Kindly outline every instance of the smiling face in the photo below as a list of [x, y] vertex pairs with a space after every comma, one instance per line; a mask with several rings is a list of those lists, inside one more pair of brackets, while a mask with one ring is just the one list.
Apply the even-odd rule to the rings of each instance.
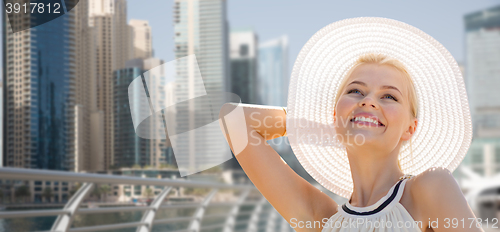
[[[350, 141], [351, 145], [377, 147], [384, 149], [392, 150], [399, 146], [402, 141], [409, 140], [415, 129], [417, 124], [417, 120], [411, 113], [408, 95], [409, 84], [400, 71], [389, 65], [382, 65], [369, 63], [365, 63], [356, 67], [348, 78], [345, 86], [341, 91], [334, 113], [337, 134], [342, 137], [345, 146], [350, 146], [345, 142]], [[364, 142], [360, 143], [361, 139], [360, 136], [364, 138]]]

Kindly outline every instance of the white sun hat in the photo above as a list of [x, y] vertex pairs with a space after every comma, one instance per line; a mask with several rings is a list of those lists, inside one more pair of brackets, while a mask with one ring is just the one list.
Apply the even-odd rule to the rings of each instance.
[[405, 174], [416, 175], [431, 167], [444, 167], [452, 172], [462, 161], [470, 145], [472, 137], [472, 128], [468, 101], [463, 78], [456, 61], [443, 45], [426, 33], [408, 24], [391, 19], [375, 17], [361, 17], [337, 21], [323, 28], [314, 34], [302, 48], [293, 67], [289, 88], [287, 107], [287, 120], [286, 129], [292, 150], [305, 170], [319, 183], [334, 193], [346, 198], [351, 197], [353, 185], [348, 158], [345, 149], [336, 138], [324, 135], [334, 133], [333, 121], [334, 101], [340, 84], [347, 72], [361, 55], [369, 53], [382, 54], [400, 61], [405, 65], [414, 83], [418, 100], [418, 125], [411, 142], [413, 161], [410, 156], [410, 143], [403, 143], [399, 157], [402, 170]]

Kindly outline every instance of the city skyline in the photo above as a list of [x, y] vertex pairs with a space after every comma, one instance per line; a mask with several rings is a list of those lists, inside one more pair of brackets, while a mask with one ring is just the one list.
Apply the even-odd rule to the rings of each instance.
[[[102, 118], [97, 121], [102, 121], [104, 126], [98, 128], [104, 130], [97, 133], [105, 136], [102, 138], [104, 148], [103, 157], [104, 168], [91, 168], [95, 170], [108, 169], [113, 163], [114, 159], [112, 114], [113, 108], [110, 108], [113, 100], [110, 93], [113, 93], [110, 76], [113, 71], [123, 68], [126, 61], [134, 57], [133, 53], [137, 53], [136, 58], [146, 58], [152, 56], [154, 46], [149, 46], [153, 42], [151, 35], [155, 30], [146, 19], [134, 20], [127, 16], [128, 1], [124, 0], [97, 0], [92, 2], [100, 2], [103, 6], [113, 2], [117, 5], [111, 5], [110, 9], [93, 5], [89, 5], [89, 19], [77, 15], [77, 20], [89, 20], [89, 24], [97, 28], [94, 41], [97, 45], [96, 49], [95, 60], [88, 61], [96, 64], [97, 76], [95, 81], [97, 82], [96, 88], [97, 106], [98, 110], [103, 112]], [[205, 85], [207, 92], [220, 91], [224, 91], [224, 82], [228, 80], [228, 70], [227, 57], [229, 54], [227, 50], [229, 35], [227, 34], [232, 22], [226, 20], [225, 5], [227, 1], [221, 0], [221, 10], [210, 11], [207, 15], [196, 16], [199, 13], [189, 13], [195, 15], [196, 20], [201, 20], [195, 22], [187, 23], [186, 19], [188, 14], [183, 13], [186, 7], [173, 6], [174, 12], [180, 9], [178, 15], [172, 18], [175, 25], [172, 31], [174, 31], [176, 36], [175, 44], [176, 50], [176, 58], [180, 58], [190, 54], [196, 53], [200, 61], [200, 70], [205, 80], [210, 80]], [[287, 71], [287, 64], [290, 57], [289, 52], [289, 36], [285, 35], [276, 38], [281, 38], [282, 42], [278, 42], [274, 39], [260, 39], [259, 33], [255, 33], [256, 38], [263, 42], [255, 46], [259, 47], [259, 73], [256, 78], [261, 79], [260, 83], [265, 85], [259, 87], [260, 92], [259, 96], [267, 99], [259, 104], [286, 106], [286, 88], [288, 81], [287, 77], [290, 75]], [[79, 106], [75, 108], [76, 117], [79, 120], [85, 120], [90, 117], [83, 113], [79, 113], [93, 108], [89, 103], [84, 103], [83, 98], [90, 96], [94, 96], [93, 91], [81, 89], [77, 86], [94, 85], [83, 82], [76, 85], [77, 89], [76, 94], [77, 96], [75, 104]], [[82, 60], [75, 60], [78, 68], [76, 77], [71, 77], [78, 81], [84, 80], [86, 78], [78, 78], [85, 74], [85, 72], [80, 73], [80, 69], [87, 72], [91, 72], [93, 66], [85, 66]], [[216, 16], [222, 19], [213, 22], [212, 28], [220, 31], [220, 33], [212, 34], [212, 29], [208, 29], [207, 22], [197, 18], [202, 16], [212, 19]], [[86, 169], [77, 168], [75, 164], [58, 164], [52, 169], [67, 169], [77, 171]], [[75, 155], [71, 159], [76, 160], [78, 165], [83, 166], [88, 165], [89, 161], [84, 159]], [[265, 95], [271, 89], [276, 89], [283, 86], [283, 92], [275, 91], [279, 97]], [[53, 26], [55, 22], [65, 19], [67, 17], [62, 17], [49, 23], [38, 26], [42, 28]], [[94, 136], [94, 139], [86, 141], [83, 139], [76, 144], [90, 143], [91, 146], [98, 144]], [[70, 159], [61, 154], [56, 157], [59, 161], [49, 163], [62, 163]], [[16, 157], [17, 166], [27, 166], [23, 162], [29, 159]], [[80, 128], [90, 125], [88, 121], [79, 121], [74, 125]], [[180, 99], [186, 99], [188, 92], [179, 91], [176, 96]], [[14, 146], [11, 150], [15, 148], [20, 152], [24, 149], [17, 142], [13, 142]], [[85, 47], [79, 47], [76, 51], [78, 58], [83, 51], [84, 52]], [[52, 91], [44, 90], [40, 90], [39, 96], [43, 96]], [[83, 154], [90, 151], [79, 150], [82, 145], [76, 148], [78, 154]], [[24, 99], [19, 95], [9, 97], [17, 101]], [[91, 131], [76, 135], [78, 139], [85, 134], [92, 134], [96, 133]], [[34, 165], [33, 163], [33, 167], [51, 168], [49, 166], [40, 164]], [[15, 79], [15, 89], [20, 88], [19, 84], [20, 80]], [[186, 25], [192, 28], [196, 32], [191, 35]], [[280, 67], [286, 71], [275, 70], [269, 67]], [[18, 65], [15, 59], [8, 62], [9, 65], [13, 64]], [[11, 44], [12, 38], [9, 37], [9, 53], [12, 48]], [[181, 84], [187, 81], [187, 79], [178, 78]], [[134, 28], [131, 33], [126, 31], [127, 27]], [[19, 36], [25, 32], [20, 32], [9, 36]], [[273, 47], [269, 52], [264, 52], [266, 47]], [[204, 7], [205, 2], [200, 2], [198, 7]], [[217, 46], [209, 47], [205, 44], [218, 44]], [[128, 50], [136, 48], [138, 52], [129, 52]], [[11, 74], [8, 70], [9, 75], [15, 75], [11, 77], [18, 77], [18, 73]], [[465, 19], [473, 12], [461, 16]], [[182, 123], [185, 118], [180, 117], [178, 123]], [[11, 141], [18, 141], [18, 137], [8, 140]], [[486, 8], [478, 11], [480, 13], [490, 8]], [[213, 58], [217, 53], [220, 57], [216, 59]], [[471, 94], [471, 102], [474, 102], [473, 94]], [[61, 141], [67, 137], [59, 136]], [[279, 55], [280, 59], [272, 58]], [[42, 100], [32, 101], [33, 102], [43, 102]], [[271, 60], [277, 60], [275, 65]], [[42, 78], [39, 82], [47, 81]], [[210, 43], [203, 42], [203, 40], [210, 41]], [[277, 99], [285, 95], [284, 99]], [[77, 42], [78, 46], [82, 43], [84, 42]], [[89, 109], [85, 109], [81, 107], [90, 107]], [[46, 63], [47, 60], [39, 59]], [[53, 132], [48, 133], [53, 137]], [[55, 136], [51, 141], [56, 141]], [[84, 5], [87, 1], [81, 1]], [[183, 69], [179, 73], [187, 71]], [[50, 126], [46, 128], [58, 128]], [[276, 52], [274, 47], [279, 48]], [[32, 30], [34, 33], [39, 30]], [[112, 37], [105, 36], [112, 34]], [[35, 43], [31, 46], [38, 46]], [[207, 143], [202, 146], [209, 146]], [[469, 38], [467, 34], [463, 36]], [[18, 119], [15, 123], [20, 123]], [[80, 129], [75, 129], [75, 131], [80, 131]], [[68, 140], [73, 139], [68, 136]], [[93, 155], [98, 153], [91, 152]], [[178, 0], [177, 3], [183, 2]], [[197, 141], [195, 144], [200, 145]], [[32, 160], [28, 162], [36, 162]], [[15, 94], [22, 94], [17, 92]], [[210, 53], [204, 51], [210, 51]]]

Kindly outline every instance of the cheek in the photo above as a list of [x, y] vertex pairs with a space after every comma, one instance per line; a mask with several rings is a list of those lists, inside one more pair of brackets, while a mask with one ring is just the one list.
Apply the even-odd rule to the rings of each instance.
[[347, 119], [353, 112], [353, 110], [356, 105], [356, 101], [353, 100], [346, 97], [342, 98], [340, 98], [336, 106], [336, 113], [335, 120], [339, 127], [345, 127], [347, 124]]
[[338, 114], [336, 115], [342, 116], [346, 116], [343, 114], [348, 114], [350, 109], [354, 106], [356, 105], [356, 101], [350, 98], [346, 97], [341, 97], [338, 102], [337, 104], [337, 108]]
[[404, 114], [403, 110], [401, 107], [391, 106], [387, 106], [389, 107], [384, 107], [384, 115], [386, 118], [389, 124], [393, 126], [402, 125], [404, 117], [406, 117], [406, 114]]

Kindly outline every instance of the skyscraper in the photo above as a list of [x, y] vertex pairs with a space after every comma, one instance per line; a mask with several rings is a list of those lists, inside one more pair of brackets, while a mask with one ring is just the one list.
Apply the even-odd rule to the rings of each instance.
[[117, 70], [114, 73], [115, 85], [114, 87], [115, 91], [114, 95], [115, 105], [114, 120], [115, 118], [115, 134], [114, 138], [115, 154], [116, 154], [114, 163], [118, 167], [131, 167], [135, 164], [143, 166], [149, 163], [147, 159], [149, 155], [149, 147], [148, 140], [140, 137], [135, 134], [131, 116], [128, 95], [128, 88], [130, 84], [134, 79], [142, 74], [143, 70], [141, 67], [133, 66]]
[[3, 134], [4, 144], [4, 166], [14, 167], [65, 170], [70, 170], [72, 165], [70, 140], [67, 133], [73, 125], [72, 121], [74, 117], [73, 107], [74, 103], [70, 87], [75, 77], [71, 58], [74, 54], [73, 19], [71, 14], [64, 15], [44, 24], [25, 30], [13, 33], [10, 27], [18, 27], [22, 24], [38, 25], [43, 18], [41, 14], [19, 14], [7, 19], [5, 10], [3, 12], [3, 79], [4, 92], [3, 96], [5, 117]]
[[103, 170], [103, 163], [104, 155], [102, 135], [102, 118], [102, 112], [97, 111], [96, 100], [96, 82], [95, 55], [93, 35], [93, 31], [89, 24], [89, 0], [80, 0], [74, 9], [67, 13], [74, 16], [74, 29], [75, 34], [74, 38], [75, 52], [73, 63], [75, 79], [72, 83], [72, 89], [71, 93], [74, 98], [74, 115], [73, 126], [67, 135], [71, 142], [71, 158], [74, 162], [70, 169], [75, 172], [86, 171], [96, 171]]
[[113, 88], [114, 82], [113, 75], [113, 71], [125, 67], [125, 63], [129, 58], [130, 54], [129, 49], [129, 31], [126, 19], [126, 0], [89, 0], [89, 25], [93, 28], [93, 32], [96, 78], [96, 107], [100, 114], [94, 114], [94, 123], [97, 125], [102, 125], [102, 130], [94, 132], [97, 135], [102, 135], [104, 154], [103, 165], [103, 169], [108, 169], [113, 165], [114, 157], [114, 147], [113, 142], [114, 130], [113, 123], [114, 119], [113, 114], [114, 110], [113, 105]]
[[[470, 104], [474, 135], [474, 138], [461, 166], [466, 166], [478, 174], [488, 177], [500, 172], [500, 95], [498, 91], [498, 86], [500, 86], [500, 46], [500, 6], [468, 14], [464, 16], [465, 26], [465, 43], [466, 47], [465, 76], [465, 82]], [[456, 172], [453, 174], [459, 179], [462, 177]]]
[[468, 14], [464, 17], [466, 29], [465, 37], [466, 49], [466, 81], [468, 95], [470, 97], [474, 136], [485, 137], [500, 137], [500, 95], [498, 89], [500, 85], [500, 6]]
[[[130, 40], [132, 39], [130, 36], [130, 29], [127, 23], [127, 0], [115, 0], [115, 8], [113, 16], [113, 23], [112, 27], [113, 39], [113, 43], [111, 44], [113, 48], [113, 58], [114, 64], [113, 71], [119, 69], [124, 68], [127, 61], [132, 59], [130, 50], [132, 49], [130, 46]], [[112, 76], [112, 72], [110, 75]]]
[[144, 20], [131, 19], [129, 22], [131, 33], [131, 39], [133, 48], [131, 50], [132, 54], [131, 55], [132, 58], [141, 58], [145, 59], [153, 56], [152, 40], [151, 33], [151, 28], [149, 25], [148, 21]]
[[[153, 120], [145, 127], [140, 127], [155, 135], [148, 136], [152, 139], [141, 138], [135, 132], [132, 115], [138, 113], [145, 111], [150, 111], [150, 107], [149, 102], [141, 102], [144, 100], [136, 95], [130, 95], [129, 87], [136, 88], [142, 88], [144, 85], [130, 85], [136, 78], [140, 78], [144, 75], [148, 82], [147, 89], [149, 94], [155, 94], [156, 98], [150, 98], [149, 101], [158, 101], [153, 105], [165, 105], [164, 101], [171, 100], [165, 91], [165, 77], [161, 71], [162, 60], [155, 58], [141, 59], [139, 58], [128, 61], [125, 68], [114, 71], [115, 82], [114, 89], [114, 95], [115, 109], [114, 113], [115, 125], [114, 147], [115, 151], [115, 165], [119, 167], [131, 167], [134, 165], [158, 167], [167, 162], [166, 157], [167, 149], [166, 138], [158, 135], [165, 133], [165, 129], [163, 124]], [[134, 89], [133, 92], [144, 92], [145, 88], [142, 89]], [[131, 101], [136, 108], [131, 112]]]
[[258, 66], [259, 71], [258, 78], [258, 85], [260, 101], [260, 104], [276, 106], [286, 106], [287, 102], [289, 78], [288, 71], [288, 40], [286, 35], [275, 39], [264, 42], [259, 45], [258, 56], [259, 63]]
[[231, 31], [230, 38], [230, 87], [231, 87], [230, 91], [238, 95], [243, 103], [257, 104], [258, 99], [257, 84], [257, 56], [258, 58], [257, 49], [258, 44], [257, 35], [252, 30], [244, 29], [240, 29]]
[[[228, 27], [226, 17], [226, 0], [205, 1], [201, 0], [175, 0], [174, 9], [175, 53], [176, 58], [180, 58], [195, 54], [197, 62], [189, 58], [182, 61], [177, 62], [176, 91], [176, 98], [178, 102], [186, 101], [202, 95], [230, 90], [226, 83], [228, 79]], [[224, 138], [220, 139], [212, 135], [220, 133], [220, 127], [204, 127], [196, 132], [192, 131], [198, 127], [197, 123], [204, 121], [203, 117], [213, 117], [217, 120], [218, 112], [212, 112], [211, 104], [198, 104], [194, 101], [189, 101], [188, 105], [181, 103], [177, 109], [177, 131], [185, 131], [182, 139], [178, 139], [179, 144], [173, 148], [181, 175], [189, 174], [204, 169], [218, 160], [223, 152], [227, 150], [227, 144]], [[203, 82], [195, 78], [198, 66]], [[169, 134], [170, 140], [174, 143], [173, 136]], [[194, 111], [204, 114], [193, 115]], [[181, 167], [188, 167], [187, 170], [181, 170]], [[224, 99], [217, 99], [219, 103]]]
[[[3, 112], [3, 89], [2, 82], [0, 82], [0, 132], [3, 132]], [[0, 133], [0, 167], [3, 167], [3, 133]]]

